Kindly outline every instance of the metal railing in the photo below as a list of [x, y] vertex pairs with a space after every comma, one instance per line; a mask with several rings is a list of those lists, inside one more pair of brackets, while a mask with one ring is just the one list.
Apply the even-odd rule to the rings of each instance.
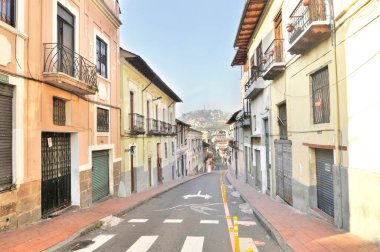
[[134, 132], [144, 132], [144, 116], [141, 115], [136, 113], [131, 113], [133, 114], [130, 114], [131, 123], [130, 126], [130, 130]]
[[292, 44], [308, 26], [310, 26], [312, 22], [317, 21], [327, 21], [327, 16], [326, 9], [325, 0], [311, 0], [308, 6], [304, 5], [302, 0], [301, 0], [295, 9], [290, 16], [290, 22], [292, 26], [292, 31], [289, 32], [289, 43]]
[[87, 86], [95, 90], [97, 89], [97, 77], [96, 66], [91, 62], [80, 55], [76, 53], [72, 50], [59, 43], [44, 43], [44, 73], [55, 73], [60, 72], [66, 74], [83, 82], [87, 84]]
[[276, 63], [284, 62], [284, 46], [283, 44], [284, 40], [282, 39], [274, 39], [265, 51], [263, 61], [264, 65], [263, 67], [264, 71], [267, 71], [272, 64]]
[[14, 20], [15, 6], [15, 0], [0, 0], [0, 20], [12, 26], [16, 25], [15, 24]]
[[155, 133], [159, 132], [159, 121], [154, 119], [147, 119], [148, 131], [150, 133]]
[[252, 84], [260, 77], [261, 77], [261, 72], [259, 68], [255, 66], [251, 69], [251, 76], [247, 83], [245, 85], [245, 91], [247, 91]]

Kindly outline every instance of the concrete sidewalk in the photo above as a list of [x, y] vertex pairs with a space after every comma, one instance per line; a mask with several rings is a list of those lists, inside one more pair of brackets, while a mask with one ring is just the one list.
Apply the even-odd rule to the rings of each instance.
[[371, 252], [380, 251], [380, 248], [350, 233], [338, 230], [332, 225], [324, 221], [300, 212], [289, 206], [283, 203], [276, 201], [265, 194], [260, 193], [250, 186], [237, 180], [227, 172], [227, 178], [230, 182], [241, 195], [252, 207], [254, 212], [259, 219], [273, 235], [284, 251], [304, 251], [319, 252], [323, 251], [344, 252], [352, 251], [359, 252]]
[[51, 219], [43, 220], [34, 224], [8, 232], [0, 233], [0, 251], [41, 251], [49, 248], [67, 240], [71, 240], [78, 236], [84, 231], [97, 225], [100, 220], [110, 215], [122, 215], [132, 209], [152, 198], [169, 190], [188, 181], [203, 175], [203, 174], [185, 178], [184, 179], [163, 184], [140, 193], [136, 193], [126, 198], [112, 198], [96, 204], [88, 208], [74, 211], [68, 211], [63, 213], [57, 217]]

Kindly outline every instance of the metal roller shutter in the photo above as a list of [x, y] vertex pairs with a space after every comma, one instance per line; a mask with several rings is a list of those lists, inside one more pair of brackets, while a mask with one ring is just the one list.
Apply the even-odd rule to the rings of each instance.
[[95, 202], [103, 198], [109, 194], [109, 157], [108, 150], [103, 150], [105, 151], [94, 151], [92, 154], [92, 202]]
[[289, 204], [292, 205], [293, 201], [292, 200], [292, 160], [291, 141], [287, 140], [275, 140], [275, 154], [276, 162], [275, 166], [276, 170], [276, 194]]
[[0, 146], [0, 191], [8, 189], [12, 183], [12, 103], [13, 87], [9, 85], [0, 84]]
[[333, 173], [332, 168], [333, 170], [334, 156], [332, 150], [328, 150], [316, 149], [316, 162], [317, 184], [317, 190], [318, 208], [324, 212], [334, 218], [334, 198], [333, 177]]

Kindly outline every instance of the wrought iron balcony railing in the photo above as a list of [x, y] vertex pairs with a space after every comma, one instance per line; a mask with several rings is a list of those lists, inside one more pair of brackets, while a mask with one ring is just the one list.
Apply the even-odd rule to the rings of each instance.
[[159, 121], [154, 119], [147, 119], [148, 131], [149, 134], [157, 134], [159, 131]]
[[131, 115], [130, 113], [130, 129], [131, 133], [137, 134], [141, 134], [145, 133], [144, 124], [144, 116], [140, 115], [136, 113], [132, 113]]
[[295, 9], [290, 16], [290, 22], [288, 30], [289, 34], [289, 43], [292, 44], [302, 33], [305, 30], [315, 21], [328, 21], [328, 16], [326, 11], [326, 7], [325, 0], [310, 0], [309, 5], [304, 5], [302, 0], [301, 0]]
[[245, 91], [247, 91], [252, 84], [259, 78], [261, 77], [261, 73], [260, 69], [256, 66], [254, 66], [251, 70], [251, 76], [250, 78], [245, 85]]
[[97, 77], [96, 66], [91, 62], [80, 55], [76, 53], [72, 50], [59, 43], [44, 43], [44, 73], [63, 73], [72, 77], [84, 83], [89, 89], [97, 90]]
[[264, 64], [264, 68], [263, 66], [264, 71], [267, 71], [271, 65], [272, 66], [275, 63], [280, 63], [284, 62], [284, 52], [283, 39], [274, 39], [271, 43], [266, 50], [264, 54], [263, 62]]

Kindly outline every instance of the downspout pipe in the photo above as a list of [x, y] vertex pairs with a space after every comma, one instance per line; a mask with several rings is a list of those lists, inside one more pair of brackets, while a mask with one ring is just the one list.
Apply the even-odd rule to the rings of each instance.
[[334, 219], [335, 225], [339, 228], [343, 228], [343, 203], [342, 194], [341, 171], [342, 160], [341, 149], [341, 134], [340, 125], [339, 88], [339, 83], [337, 61], [337, 52], [336, 31], [336, 27], [334, 11], [333, 0], [328, 0], [331, 16], [331, 40], [333, 57], [332, 58], [333, 62], [334, 76], [334, 84], [333, 86], [335, 98], [334, 100], [335, 104], [334, 114], [335, 118], [334, 123], [334, 133], [335, 137], [334, 141], [335, 147], [335, 161], [336, 169], [335, 175], [337, 175], [335, 179], [336, 181], [337, 191], [334, 195], [334, 198], [337, 197], [335, 201], [336, 205], [336, 209]]

